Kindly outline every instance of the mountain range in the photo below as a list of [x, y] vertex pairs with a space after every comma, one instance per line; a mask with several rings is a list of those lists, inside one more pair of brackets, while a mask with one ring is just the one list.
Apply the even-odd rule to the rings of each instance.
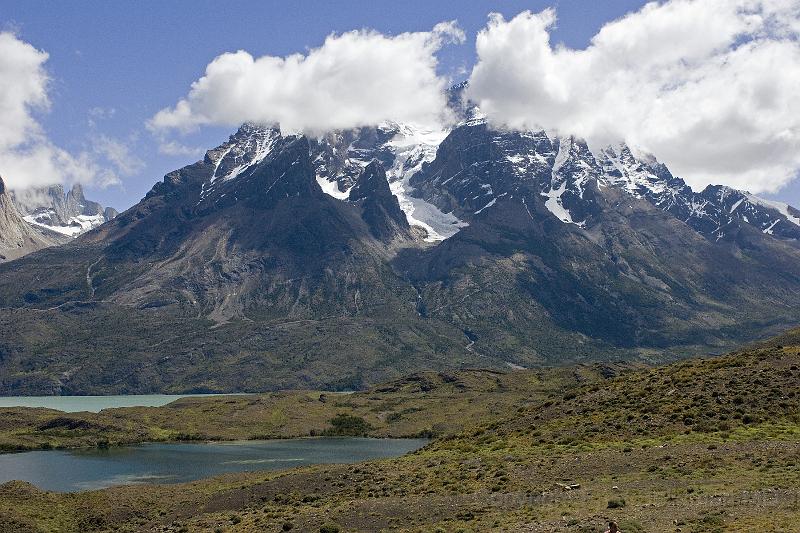
[[105, 208], [98, 203], [86, 199], [81, 184], [75, 184], [69, 192], [65, 193], [62, 185], [16, 190], [7, 190], [0, 177], [0, 217], [4, 218], [0, 231], [0, 262], [18, 258], [42, 248], [65, 243], [115, 217], [119, 213], [111, 207]]
[[[594, 151], [581, 139], [538, 131], [516, 132], [493, 128], [475, 107], [461, 101], [458, 86], [449, 93], [458, 123], [441, 131], [390, 123], [314, 137], [282, 134], [280, 127], [247, 124], [198, 162], [168, 174], [135, 206], [62, 246], [46, 248], [0, 267], [0, 393], [41, 394], [275, 390], [287, 388], [356, 389], [417, 370], [474, 367], [514, 368], [599, 360], [663, 361], [729, 347], [796, 325], [800, 311], [800, 210], [719, 185], [696, 192], [653, 157], [622, 144]], [[36, 225], [47, 226], [59, 216], [56, 209], [33, 216]]]

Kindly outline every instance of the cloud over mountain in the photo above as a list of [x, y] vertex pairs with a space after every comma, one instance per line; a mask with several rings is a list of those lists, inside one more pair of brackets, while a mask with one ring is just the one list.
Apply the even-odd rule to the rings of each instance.
[[793, 179], [800, 168], [800, 98], [796, 98], [800, 80], [800, 3], [796, 0], [673, 0], [649, 3], [640, 10], [603, 26], [585, 49], [573, 49], [552, 43], [550, 34], [556, 23], [556, 12], [550, 8], [539, 13], [523, 12], [509, 21], [497, 14], [491, 15], [487, 27], [479, 33], [476, 43], [479, 59], [470, 76], [469, 95], [496, 125], [518, 129], [540, 128], [582, 136], [595, 145], [624, 140], [658, 156], [695, 187], [719, 182], [756, 192], [776, 190]]
[[171, 108], [161, 110], [150, 120], [150, 127], [158, 132], [171, 129], [188, 130], [207, 124], [237, 125], [243, 122], [280, 123], [284, 130], [315, 133], [375, 124], [387, 120], [428, 124], [443, 119], [447, 81], [436, 73], [436, 52], [447, 42], [463, 42], [464, 34], [454, 22], [439, 23], [431, 32], [404, 33], [394, 36], [363, 30], [330, 35], [321, 47], [310, 50], [306, 55], [296, 54], [286, 57], [265, 56], [257, 58], [245, 51], [221, 54], [207, 66], [205, 75], [193, 83], [188, 95]]

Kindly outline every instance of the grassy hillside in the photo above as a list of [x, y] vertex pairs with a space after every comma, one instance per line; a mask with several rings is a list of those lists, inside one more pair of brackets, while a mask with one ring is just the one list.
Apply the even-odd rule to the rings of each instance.
[[[240, 474], [174, 486], [132, 486], [71, 495], [48, 494], [20, 482], [0, 487], [0, 522], [7, 531], [475, 531], [601, 531], [606, 520], [618, 519], [624, 531], [795, 531], [800, 519], [800, 370], [800, 330], [778, 340], [722, 357], [625, 372], [608, 379], [567, 379], [559, 386], [540, 388], [535, 379], [512, 394], [527, 400], [503, 407], [458, 432], [444, 434], [424, 449], [402, 458], [356, 465], [318, 466], [281, 472]], [[459, 394], [445, 386], [442, 398]], [[472, 414], [464, 411], [461, 421], [472, 421]], [[447, 408], [448, 400], [436, 401], [440, 408]], [[504, 397], [499, 388], [488, 396]], [[364, 394], [384, 395], [378, 388]]]
[[467, 370], [454, 373], [424, 372], [351, 394], [310, 391], [289, 391], [255, 395], [182, 399], [163, 407], [153, 408], [143, 407], [108, 409], [98, 413], [64, 413], [50, 409], [0, 408], [0, 451], [116, 445], [144, 441], [221, 440], [304, 437], [346, 431], [332, 426], [331, 421], [341, 414], [364, 421], [356, 432], [376, 437], [396, 437], [435, 436], [458, 431], [465, 427], [496, 418], [520, 407], [539, 404], [549, 396], [571, 388], [579, 383], [596, 382], [630, 369], [630, 365], [594, 365], [504, 373], [490, 370]]

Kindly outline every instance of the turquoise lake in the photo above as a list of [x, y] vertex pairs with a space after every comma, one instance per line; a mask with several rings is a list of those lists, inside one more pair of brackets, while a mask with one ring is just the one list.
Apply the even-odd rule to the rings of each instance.
[[190, 397], [200, 397], [229, 396], [221, 394], [169, 395], [155, 394], [153, 395], [126, 395], [104, 396], [16, 396], [0, 397], [0, 407], [41, 407], [60, 410], [66, 412], [79, 412], [83, 411], [98, 412], [103, 409], [110, 408], [143, 406], [150, 407], [162, 406], [181, 398]]
[[86, 449], [63, 451], [38, 451], [0, 455], [0, 483], [13, 480], [27, 481], [42, 489], [63, 492], [70, 492], [98, 489], [117, 485], [149, 483], [180, 483], [232, 472], [275, 470], [315, 464], [349, 463], [400, 456], [420, 448], [429, 442], [425, 439], [314, 438], [302, 439], [200, 443], [155, 443], [107, 449]]

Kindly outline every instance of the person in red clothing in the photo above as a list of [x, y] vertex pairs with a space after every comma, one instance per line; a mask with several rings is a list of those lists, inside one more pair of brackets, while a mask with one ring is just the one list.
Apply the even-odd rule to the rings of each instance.
[[619, 528], [617, 523], [613, 521], [612, 520], [609, 524], [608, 531], [607, 529], [606, 533], [622, 533], [620, 529]]

